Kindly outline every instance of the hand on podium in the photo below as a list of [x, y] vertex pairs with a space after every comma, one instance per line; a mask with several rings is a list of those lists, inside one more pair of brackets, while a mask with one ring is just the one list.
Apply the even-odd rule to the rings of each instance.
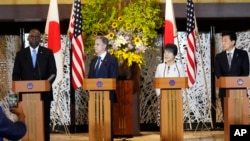
[[25, 115], [23, 111], [23, 109], [21, 103], [18, 103], [18, 106], [16, 107], [11, 108], [10, 111], [15, 114], [17, 115], [19, 121], [25, 122]]

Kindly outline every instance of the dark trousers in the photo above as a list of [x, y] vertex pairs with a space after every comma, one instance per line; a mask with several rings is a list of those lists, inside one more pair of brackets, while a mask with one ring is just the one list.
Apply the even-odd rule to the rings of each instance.
[[224, 122], [224, 98], [226, 97], [220, 97], [221, 106], [222, 110], [222, 115], [223, 117], [222, 116]]
[[50, 111], [51, 101], [49, 100], [44, 100], [43, 103], [44, 101], [43, 105], [44, 104], [43, 106], [44, 110], [43, 108], [44, 114], [44, 136], [45, 140], [43, 141], [50, 141]]
[[[223, 116], [223, 121], [224, 119], [224, 100], [226, 97], [226, 89], [221, 89], [223, 88], [219, 89], [219, 95], [221, 103], [222, 110]], [[246, 91], [246, 95], [247, 97], [247, 93]], [[238, 90], [238, 88], [235, 89]], [[231, 87], [231, 89], [232, 89], [232, 88]], [[244, 90], [244, 89], [243, 88], [243, 90]], [[230, 104], [230, 103], [229, 102], [229, 104]]]
[[224, 88], [220, 88], [219, 91], [219, 96], [221, 104], [222, 112], [223, 118], [223, 122], [224, 120], [224, 99], [226, 96], [226, 89]]

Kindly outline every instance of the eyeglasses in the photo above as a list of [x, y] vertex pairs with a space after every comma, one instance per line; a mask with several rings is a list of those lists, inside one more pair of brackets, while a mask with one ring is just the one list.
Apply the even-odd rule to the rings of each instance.
[[40, 39], [40, 36], [31, 36], [33, 35], [29, 36], [30, 39]]

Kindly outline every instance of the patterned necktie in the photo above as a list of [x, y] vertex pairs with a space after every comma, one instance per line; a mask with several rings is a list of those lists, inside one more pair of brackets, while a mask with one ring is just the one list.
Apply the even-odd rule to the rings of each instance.
[[35, 69], [37, 55], [36, 52], [36, 50], [34, 48], [32, 51], [32, 60], [33, 66]]
[[229, 66], [229, 70], [231, 67], [231, 59], [232, 61], [231, 53], [227, 53], [228, 62]]
[[101, 58], [99, 55], [98, 58], [95, 68], [95, 73], [97, 76], [99, 69]]

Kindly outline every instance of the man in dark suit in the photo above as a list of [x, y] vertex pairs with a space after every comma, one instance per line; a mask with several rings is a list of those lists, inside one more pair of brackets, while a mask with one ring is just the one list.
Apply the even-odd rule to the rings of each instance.
[[[50, 79], [51, 86], [55, 79], [57, 71], [55, 60], [52, 50], [49, 49], [39, 45], [39, 44], [41, 40], [41, 36], [40, 31], [36, 29], [32, 29], [29, 33], [28, 39], [29, 43], [29, 47], [22, 49], [18, 52], [17, 52], [14, 64], [12, 78], [14, 81], [23, 80], [46, 80], [52, 76], [55, 76]], [[43, 106], [44, 112], [44, 125], [45, 141], [49, 141], [50, 139], [50, 125], [49, 127], [50, 119], [50, 110], [51, 102], [53, 99], [52, 87], [51, 91], [43, 93], [42, 92], [41, 99], [43, 102], [44, 108]], [[33, 61], [33, 54], [35, 58]]]
[[[216, 55], [215, 60], [215, 74], [217, 78], [218, 78], [222, 76], [248, 76], [249, 74], [249, 59], [248, 54], [246, 51], [239, 49], [238, 49], [235, 47], [237, 39], [237, 37], [235, 33], [233, 32], [226, 32], [222, 33], [222, 45], [224, 50]], [[226, 90], [224, 89], [220, 89], [219, 92], [219, 96], [221, 101], [222, 111], [224, 115], [224, 98], [226, 95]]]
[[[95, 39], [95, 43], [94, 47], [96, 55], [91, 61], [89, 69], [88, 78], [113, 78], [118, 79], [118, 62], [116, 58], [108, 53], [107, 50], [108, 46], [108, 42], [109, 42], [107, 38], [103, 36], [97, 36]], [[111, 110], [111, 135], [112, 141], [114, 140], [113, 131], [113, 124], [112, 120], [113, 116], [113, 108], [112, 104], [113, 102], [117, 102], [117, 97], [116, 99], [115, 91], [110, 91]]]
[[[101, 36], [97, 36], [95, 39], [95, 43], [94, 47], [96, 55], [91, 61], [89, 69], [88, 78], [113, 78], [117, 79], [118, 77], [118, 62], [116, 58], [108, 53], [107, 51], [108, 45], [108, 39], [105, 37]], [[116, 101], [116, 97], [114, 92], [111, 92], [110, 97], [111, 101], [115, 102]], [[99, 64], [98, 62], [98, 58], [100, 58]]]

